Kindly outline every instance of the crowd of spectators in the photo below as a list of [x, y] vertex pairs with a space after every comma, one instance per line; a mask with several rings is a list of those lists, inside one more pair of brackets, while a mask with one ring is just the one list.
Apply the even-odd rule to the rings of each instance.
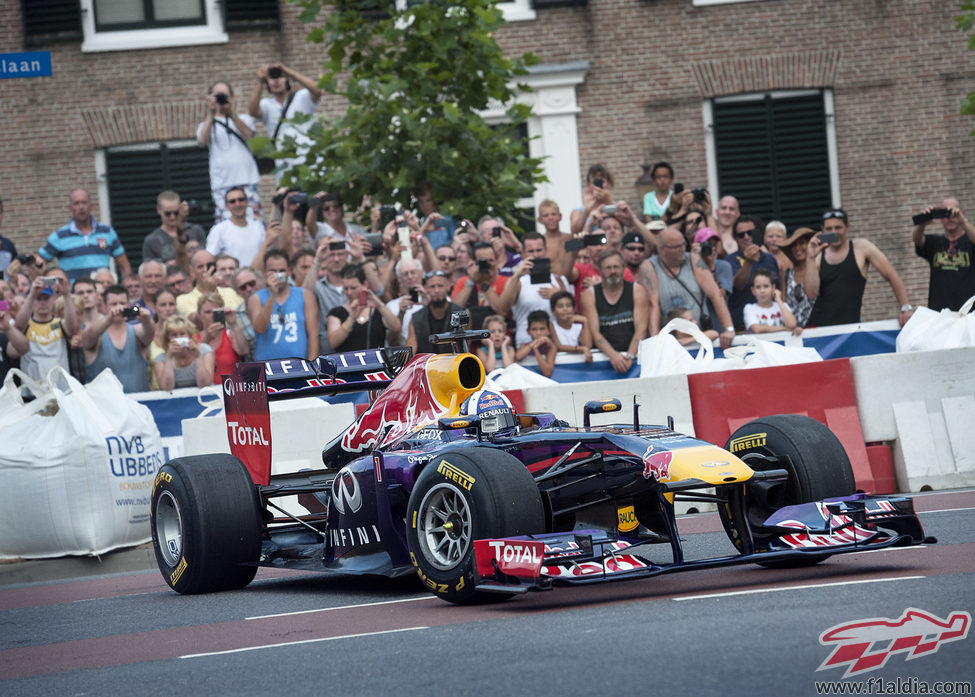
[[[868, 239], [850, 236], [850, 218], [841, 208], [826, 211], [816, 225], [794, 229], [741, 211], [734, 196], [723, 196], [715, 213], [708, 191], [678, 184], [668, 162], [653, 166], [654, 186], [638, 211], [612, 192], [613, 175], [600, 164], [589, 169], [582, 193], [583, 206], [571, 211], [567, 231], [557, 201], [542, 200], [537, 212], [538, 229], [517, 234], [501, 217], [485, 211], [476, 221], [441, 215], [434, 190], [423, 186], [410, 201], [346, 205], [339, 193], [280, 188], [271, 205], [260, 206], [247, 143], [259, 118], [274, 130], [291, 105], [311, 110], [318, 96], [300, 75], [282, 67], [280, 73], [263, 68], [247, 114], [236, 114], [230, 84], [215, 83], [207, 98], [209, 112], [199, 131], [200, 142], [210, 147], [213, 194], [221, 197], [217, 219], [209, 231], [189, 223], [189, 207], [176, 191], [162, 191], [155, 200], [160, 226], [145, 233], [140, 267], [133, 273], [116, 230], [95, 219], [87, 190], [69, 192], [69, 219], [35, 252], [19, 256], [11, 241], [0, 236], [0, 372], [15, 364], [36, 379], [58, 364], [85, 381], [110, 367], [129, 392], [215, 384], [240, 361], [300, 357], [406, 344], [418, 353], [449, 350], [429, 343], [429, 335], [447, 330], [452, 312], [469, 309], [473, 328], [487, 328], [491, 337], [475, 348], [488, 371], [531, 358], [547, 376], [564, 357], [575, 354], [590, 362], [597, 349], [623, 375], [633, 366], [639, 343], [678, 316], [690, 320], [726, 348], [738, 332], [803, 331], [803, 327], [858, 322], [867, 269], [873, 265], [892, 287], [902, 325], [913, 311], [902, 282], [883, 253]], [[930, 307], [956, 309], [975, 292], [975, 230], [956, 199], [921, 209], [912, 235], [916, 251], [932, 265]], [[306, 86], [293, 94], [291, 80]]]

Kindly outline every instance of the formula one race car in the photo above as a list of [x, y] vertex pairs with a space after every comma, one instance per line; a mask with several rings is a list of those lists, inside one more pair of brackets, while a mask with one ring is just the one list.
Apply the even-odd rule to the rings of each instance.
[[[434, 343], [455, 342], [457, 353], [411, 355], [407, 348], [328, 355], [311, 362], [296, 360], [241, 365], [223, 384], [229, 440], [233, 453], [177, 458], [160, 468], [151, 496], [151, 531], [158, 565], [170, 587], [183, 594], [242, 588], [254, 578], [259, 565], [349, 574], [397, 576], [415, 572], [432, 593], [452, 603], [483, 602], [560, 585], [640, 578], [689, 569], [748, 563], [770, 566], [809, 566], [837, 553], [927, 543], [909, 497], [855, 494], [851, 465], [839, 440], [823, 424], [801, 415], [777, 415], [755, 420], [736, 430], [724, 448], [675, 432], [672, 425], [641, 425], [635, 402], [631, 422], [612, 426], [590, 427], [590, 414], [621, 410], [617, 399], [598, 399], [585, 404], [582, 427], [573, 427], [549, 413], [515, 413], [504, 394], [483, 390], [484, 367], [466, 348], [466, 340], [487, 335], [464, 330], [460, 312], [450, 334], [430, 337]], [[269, 399], [373, 390], [367, 409], [322, 451], [322, 469], [271, 476]], [[676, 499], [714, 502], [737, 554], [702, 560], [684, 560], [674, 509]], [[274, 499], [296, 495], [308, 514], [288, 513]]]

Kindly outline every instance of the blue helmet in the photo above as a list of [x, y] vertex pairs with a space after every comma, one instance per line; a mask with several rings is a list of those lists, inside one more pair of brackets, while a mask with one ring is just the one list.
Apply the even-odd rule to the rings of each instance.
[[479, 416], [481, 423], [481, 432], [487, 434], [503, 431], [510, 431], [517, 427], [518, 423], [514, 409], [507, 397], [501, 393], [493, 390], [483, 389], [469, 396], [461, 406], [460, 413], [466, 416]]

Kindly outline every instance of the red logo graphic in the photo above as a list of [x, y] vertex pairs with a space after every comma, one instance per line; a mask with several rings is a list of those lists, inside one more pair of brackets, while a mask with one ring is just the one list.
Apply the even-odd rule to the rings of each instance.
[[644, 468], [643, 477], [648, 479], [652, 476], [658, 481], [662, 481], [670, 478], [670, 467], [673, 456], [671, 451], [654, 452], [654, 446], [650, 444], [643, 456]]
[[818, 639], [823, 646], [835, 645], [833, 651], [816, 671], [845, 666], [844, 678], [877, 669], [885, 665], [890, 656], [896, 653], [907, 652], [906, 661], [937, 652], [942, 644], [966, 638], [971, 620], [971, 614], [963, 611], [954, 611], [945, 621], [925, 611], [909, 607], [899, 619], [877, 618], [858, 620], [837, 625], [823, 632]]

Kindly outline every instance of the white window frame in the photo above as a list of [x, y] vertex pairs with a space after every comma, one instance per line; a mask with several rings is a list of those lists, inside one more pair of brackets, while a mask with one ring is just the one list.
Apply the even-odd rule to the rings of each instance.
[[696, 7], [703, 6], [717, 5], [748, 2], [757, 1], [755, 0], [692, 0], [692, 5]]
[[[531, 0], [511, 0], [506, 2], [498, 2], [497, 7], [501, 9], [505, 20], [509, 22], [535, 20], [536, 14], [531, 4]], [[406, 9], [406, 0], [396, 0], [396, 8], [401, 11]]]
[[770, 94], [773, 99], [813, 95], [822, 93], [826, 124], [826, 141], [832, 206], [838, 208], [842, 206], [839, 177], [834, 101], [832, 89], [826, 88], [822, 90], [775, 90], [707, 99], [702, 102], [702, 115], [706, 137], [706, 151], [708, 186], [712, 194], [712, 200], [716, 202], [722, 197], [718, 185], [718, 178], [716, 148], [714, 133], [713, 102], [725, 102], [759, 101], [764, 99], [766, 94]]
[[207, 21], [204, 25], [110, 31], [95, 31], [94, 0], [80, 0], [83, 33], [82, 52], [95, 52], [145, 49], [226, 43], [230, 40], [224, 28], [220, 4], [220, 0], [205, 0], [204, 9]]

